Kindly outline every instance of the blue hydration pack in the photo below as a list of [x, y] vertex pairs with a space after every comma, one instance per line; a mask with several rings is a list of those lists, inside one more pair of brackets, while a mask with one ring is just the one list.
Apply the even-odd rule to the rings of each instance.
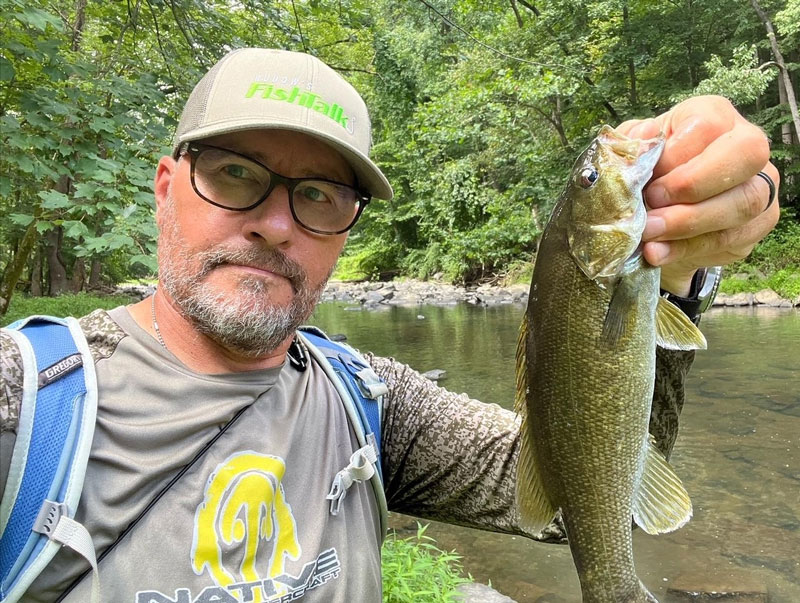
[[[76, 319], [33, 316], [16, 322], [4, 329], [20, 349], [24, 372], [23, 391], [18, 430], [3, 498], [0, 502], [0, 603], [15, 603], [51, 560], [61, 546], [69, 546], [86, 558], [92, 567], [92, 602], [100, 603], [99, 577], [94, 548], [88, 530], [74, 519], [83, 485], [96, 420], [97, 386], [94, 363], [85, 337]], [[389, 390], [363, 358], [352, 347], [330, 340], [321, 330], [306, 326], [298, 333], [305, 349], [320, 365], [341, 397], [359, 445], [348, 465], [335, 475], [329, 495], [331, 514], [337, 515], [348, 490], [353, 484], [369, 480], [378, 503], [382, 535], [387, 531], [387, 505], [382, 483], [380, 455], [383, 395]]]
[[46, 566], [62, 545], [71, 547], [87, 559], [93, 568], [92, 600], [99, 602], [99, 584], [94, 548], [87, 530], [73, 519], [81, 493], [95, 425], [97, 402], [97, 387], [93, 362], [88, 345], [77, 320], [35, 316], [13, 323], [6, 331], [20, 348], [24, 374], [23, 390], [17, 434], [4, 493], [0, 506], [0, 601], [12, 603], [19, 599], [34, 579]]

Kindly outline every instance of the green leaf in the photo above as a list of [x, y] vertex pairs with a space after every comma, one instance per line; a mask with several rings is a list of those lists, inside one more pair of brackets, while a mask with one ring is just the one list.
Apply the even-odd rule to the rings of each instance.
[[36, 224], [36, 229], [37, 233], [42, 234], [52, 229], [55, 225], [51, 222], [46, 220], [39, 220]]
[[71, 203], [69, 197], [63, 193], [53, 190], [46, 191], [39, 191], [38, 196], [43, 200], [42, 207], [45, 209], [60, 209], [70, 207]]
[[64, 235], [67, 237], [77, 239], [85, 236], [89, 234], [89, 230], [83, 222], [75, 220], [77, 221], [64, 221], [62, 225], [64, 229]]
[[98, 184], [91, 182], [79, 182], [75, 184], [74, 191], [75, 197], [79, 198], [88, 199], [92, 199], [98, 189]]
[[115, 177], [113, 173], [103, 169], [96, 169], [90, 174], [91, 178], [100, 182], [107, 183], [112, 183], [115, 181]]
[[45, 31], [49, 23], [61, 32], [63, 25], [59, 18], [45, 11], [32, 7], [27, 7], [22, 12], [14, 15], [18, 20], [24, 24], [39, 30], [40, 31]]
[[156, 257], [151, 255], [135, 255], [130, 258], [129, 263], [130, 267], [135, 267], [136, 265], [140, 265], [144, 267], [152, 274], [156, 274], [158, 270], [158, 265]]
[[11, 62], [1, 55], [0, 56], [0, 81], [9, 81], [13, 79], [15, 75], [15, 70], [13, 65]]
[[26, 227], [34, 220], [34, 216], [26, 214], [11, 214], [9, 217], [13, 223], [21, 226]]
[[133, 199], [135, 203], [143, 205], [153, 205], [154, 199], [153, 192], [147, 191], [139, 191], [133, 194]]

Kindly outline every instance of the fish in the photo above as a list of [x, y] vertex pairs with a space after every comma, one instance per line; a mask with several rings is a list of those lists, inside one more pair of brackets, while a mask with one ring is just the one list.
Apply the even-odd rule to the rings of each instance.
[[642, 193], [664, 148], [664, 135], [645, 140], [627, 138], [606, 124], [576, 161], [543, 232], [536, 258], [527, 307], [520, 330], [516, 360], [516, 410], [521, 420], [521, 442], [516, 485], [516, 499], [522, 524], [536, 531], [549, 523], [559, 509], [580, 583], [583, 603], [658, 603], [636, 575], [632, 547], [632, 521], [650, 535], [674, 531], [689, 521], [693, 510], [688, 493], [647, 432], [654, 386], [656, 346], [682, 350], [706, 348], [706, 338], [681, 310], [659, 294], [660, 268], [647, 264], [642, 255], [642, 240], [647, 210]]

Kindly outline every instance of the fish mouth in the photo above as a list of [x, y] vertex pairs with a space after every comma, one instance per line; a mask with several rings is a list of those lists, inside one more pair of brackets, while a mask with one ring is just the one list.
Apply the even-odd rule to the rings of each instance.
[[618, 132], [609, 126], [603, 126], [598, 135], [598, 140], [601, 146], [606, 149], [608, 157], [624, 166], [622, 173], [625, 180], [631, 187], [642, 188], [650, 178], [655, 167], [664, 149], [665, 139], [663, 132], [654, 138], [644, 139], [638, 139], [630, 138]]

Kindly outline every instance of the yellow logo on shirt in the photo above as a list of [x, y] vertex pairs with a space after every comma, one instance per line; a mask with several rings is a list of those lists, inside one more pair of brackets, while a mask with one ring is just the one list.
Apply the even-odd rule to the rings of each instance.
[[[203, 501], [196, 510], [192, 551], [192, 563], [195, 574], [200, 575], [207, 570], [217, 585], [223, 587], [242, 582], [250, 583], [279, 576], [285, 572], [285, 564], [288, 559], [298, 560], [301, 553], [295, 520], [290, 506], [286, 501], [281, 481], [285, 471], [285, 464], [282, 458], [248, 451], [232, 455], [217, 467], [207, 481]], [[263, 601], [257, 588], [252, 600], [258, 603]], [[271, 541], [271, 552], [266, 548]], [[265, 549], [259, 554], [262, 545]]]

